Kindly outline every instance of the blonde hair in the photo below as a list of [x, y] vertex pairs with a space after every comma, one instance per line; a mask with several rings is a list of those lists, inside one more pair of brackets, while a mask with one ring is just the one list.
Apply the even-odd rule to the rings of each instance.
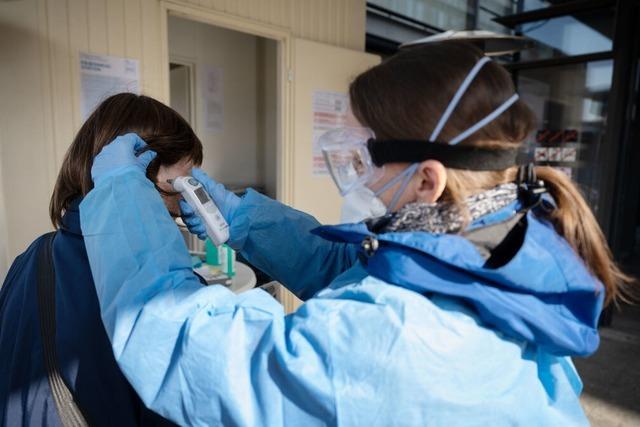
[[[361, 123], [371, 128], [378, 139], [426, 139], [457, 89], [469, 71], [484, 54], [476, 48], [465, 43], [447, 42], [426, 45], [400, 53], [359, 75], [350, 85], [350, 96], [353, 112]], [[606, 303], [635, 300], [630, 284], [634, 281], [622, 272], [616, 264], [603, 234], [591, 210], [576, 186], [565, 174], [550, 167], [536, 167], [535, 171], [555, 201], [557, 208], [545, 216], [583, 260], [592, 273], [605, 285]], [[489, 62], [480, 71], [462, 98], [440, 134], [443, 142], [450, 140], [494, 110], [514, 93], [515, 89], [509, 73], [497, 63]], [[534, 129], [535, 119], [532, 112], [522, 100], [518, 100], [498, 117], [462, 141], [461, 145], [481, 146], [497, 150], [519, 146]], [[479, 172], [447, 168], [447, 184], [441, 200], [454, 203], [463, 213], [465, 197], [516, 180], [517, 167], [501, 171]]]
[[[577, 187], [566, 174], [551, 167], [539, 166], [535, 168], [536, 176], [544, 182], [546, 188], [555, 201], [556, 209], [546, 214], [546, 219], [552, 223], [555, 229], [570, 245], [583, 260], [589, 269], [605, 286], [605, 304], [622, 301], [629, 302], [635, 301], [637, 296], [630, 285], [634, 283], [633, 278], [623, 273], [614, 260], [604, 235], [593, 213]], [[476, 172], [447, 168], [447, 183], [443, 198], [456, 205], [464, 213], [466, 209], [464, 203], [465, 199], [472, 194], [484, 191], [503, 183], [514, 182], [518, 170], [514, 168], [496, 172]]]

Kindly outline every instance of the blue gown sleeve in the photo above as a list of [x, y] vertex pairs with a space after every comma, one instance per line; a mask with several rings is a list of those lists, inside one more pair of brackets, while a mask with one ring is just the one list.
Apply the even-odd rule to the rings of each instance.
[[357, 259], [356, 248], [351, 244], [330, 242], [309, 232], [321, 224], [313, 217], [253, 191], [249, 190], [242, 200], [230, 224], [230, 246], [239, 251], [251, 263], [284, 285], [301, 299], [306, 300], [325, 287], [336, 277], [354, 265]]
[[139, 171], [130, 171], [104, 180], [87, 195], [80, 206], [82, 230], [100, 304], [102, 318], [120, 368], [148, 407], [182, 425], [284, 425], [283, 413], [295, 422], [295, 411], [304, 412], [303, 420], [316, 420], [319, 425], [335, 418], [334, 392], [329, 373], [327, 328], [318, 328], [306, 320], [314, 316], [309, 313], [297, 319], [286, 319], [282, 307], [266, 293], [258, 288], [237, 296], [223, 286], [202, 286], [194, 275], [184, 241], [153, 185]]

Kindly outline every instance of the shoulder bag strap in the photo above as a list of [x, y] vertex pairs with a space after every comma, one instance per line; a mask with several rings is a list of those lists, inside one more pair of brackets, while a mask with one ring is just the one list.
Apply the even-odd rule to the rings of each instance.
[[58, 365], [55, 339], [56, 335], [55, 274], [53, 263], [52, 250], [53, 241], [56, 233], [52, 232], [46, 235], [42, 244], [39, 249], [37, 280], [37, 290], [40, 327], [43, 349], [44, 363], [48, 378], [48, 382], [52, 393], [58, 414], [64, 427], [84, 427], [89, 425], [75, 401], [71, 392], [61, 376]]

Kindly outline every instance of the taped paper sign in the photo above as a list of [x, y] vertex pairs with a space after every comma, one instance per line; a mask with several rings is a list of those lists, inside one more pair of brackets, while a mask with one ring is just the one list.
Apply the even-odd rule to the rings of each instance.
[[552, 161], [557, 162], [562, 161], [562, 148], [558, 147], [551, 147], [547, 149], [547, 151], [548, 161]]
[[82, 117], [84, 121], [102, 101], [112, 95], [123, 92], [140, 93], [140, 76], [138, 60], [102, 55], [96, 55], [84, 53], [80, 53], [80, 75], [81, 83], [80, 88], [81, 98], [80, 102]]
[[563, 148], [562, 151], [562, 160], [566, 162], [575, 162], [577, 159], [577, 149], [572, 147], [570, 148]]
[[548, 152], [546, 147], [536, 147], [535, 150], [535, 161], [539, 162], [543, 162], [548, 160]]
[[313, 115], [313, 132], [312, 139], [313, 143], [312, 158], [312, 171], [313, 175], [324, 175], [328, 174], [323, 155], [318, 143], [320, 136], [328, 131], [345, 127], [360, 127], [360, 125], [352, 114], [349, 103], [348, 95], [344, 93], [325, 91], [315, 91], [313, 95], [313, 103], [312, 107]]

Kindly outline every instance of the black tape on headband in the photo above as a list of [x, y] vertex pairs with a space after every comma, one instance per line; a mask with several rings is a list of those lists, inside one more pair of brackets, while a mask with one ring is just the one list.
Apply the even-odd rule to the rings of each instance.
[[497, 171], [528, 163], [532, 160], [518, 148], [510, 149], [490, 149], [464, 145], [451, 145], [439, 142], [429, 142], [425, 140], [378, 140], [370, 139], [367, 144], [373, 163], [377, 166], [395, 162], [406, 163], [413, 163], [431, 159], [440, 161], [443, 165], [450, 168], [477, 171]]

